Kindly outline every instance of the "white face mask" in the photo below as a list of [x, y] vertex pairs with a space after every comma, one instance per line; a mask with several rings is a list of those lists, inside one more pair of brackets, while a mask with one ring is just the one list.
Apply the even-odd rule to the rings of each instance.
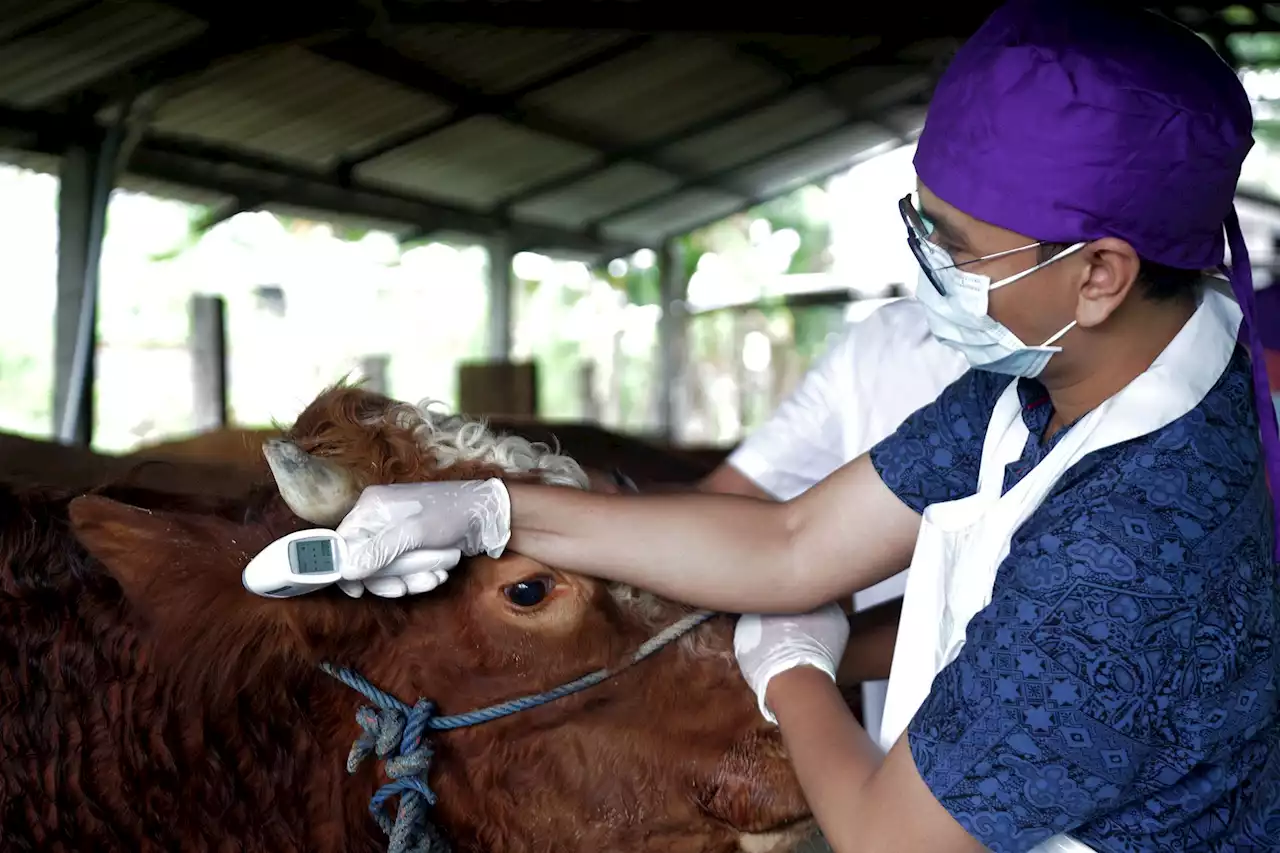
[[[1084, 242], [1074, 244], [1049, 259], [1010, 277], [994, 282], [987, 276], [959, 269], [945, 250], [928, 240], [921, 234], [918, 238], [922, 267], [915, 296], [926, 309], [926, 318], [932, 334], [943, 343], [963, 353], [971, 367], [1019, 377], [1035, 377], [1042, 372], [1050, 357], [1062, 349], [1053, 344], [1077, 324], [1074, 320], [1037, 347], [1024, 344], [1008, 327], [989, 317], [989, 291], [1011, 284], [1063, 258], [1085, 246]], [[1030, 249], [1041, 244], [1034, 244], [978, 259], [983, 260]], [[940, 293], [924, 267], [925, 263], [947, 294]]]

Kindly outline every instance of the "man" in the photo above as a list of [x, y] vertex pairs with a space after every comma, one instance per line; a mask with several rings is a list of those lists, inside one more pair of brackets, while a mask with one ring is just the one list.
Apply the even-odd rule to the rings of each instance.
[[[961, 49], [938, 86], [915, 159], [920, 189], [899, 210], [922, 271], [917, 293], [933, 335], [964, 354], [972, 369], [872, 449], [792, 501], [776, 503], [712, 494], [611, 497], [499, 480], [370, 488], [339, 527], [352, 548], [352, 580], [369, 578], [404, 549], [457, 547], [472, 555], [510, 547], [542, 562], [638, 586], [700, 606], [751, 614], [739, 620], [734, 651], [766, 717], [777, 722], [814, 814], [833, 850], [970, 851], [1272, 850], [1280, 823], [1280, 709], [1276, 511], [1267, 483], [1280, 484], [1280, 444], [1271, 412], [1247, 255], [1232, 203], [1242, 161], [1252, 144], [1252, 108], [1235, 74], [1196, 35], [1146, 12], [1090, 0], [1010, 0]], [[827, 603], [893, 575], [910, 558], [911, 567], [878, 745], [850, 715], [832, 681], [849, 632], [843, 613]], [[1231, 289], [1200, 274], [1223, 260], [1224, 228], [1232, 250]]]
[[[877, 307], [868, 317], [850, 325], [764, 425], [747, 437], [721, 465], [698, 485], [702, 491], [784, 501], [797, 497], [892, 433], [911, 413], [931, 402], [969, 367], [963, 355], [938, 341], [929, 331], [924, 306], [912, 299], [898, 299]], [[907, 572], [902, 572], [854, 595], [848, 646], [838, 674], [841, 686], [862, 685], [862, 719], [869, 732], [879, 730]]]

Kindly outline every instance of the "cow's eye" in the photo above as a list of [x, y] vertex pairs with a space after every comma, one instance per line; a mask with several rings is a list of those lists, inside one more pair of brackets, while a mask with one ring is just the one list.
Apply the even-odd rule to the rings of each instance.
[[509, 601], [519, 607], [532, 607], [541, 603], [550, 592], [554, 584], [553, 580], [548, 577], [536, 577], [520, 581], [505, 587], [504, 592]]

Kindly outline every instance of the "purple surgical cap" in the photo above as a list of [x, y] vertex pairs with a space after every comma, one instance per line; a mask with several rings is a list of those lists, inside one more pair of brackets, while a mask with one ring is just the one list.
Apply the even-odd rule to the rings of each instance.
[[[1158, 15], [1115, 2], [1104, 4], [1086, 0], [1011, 0], [998, 9], [959, 50], [935, 90], [914, 160], [918, 177], [935, 195], [974, 218], [1047, 242], [1066, 243], [1110, 237], [1124, 239], [1144, 259], [1181, 269], [1209, 269], [1223, 264], [1225, 244], [1230, 244], [1232, 263], [1228, 275], [1245, 318], [1240, 335], [1248, 341], [1267, 473], [1272, 490], [1280, 488], [1280, 444], [1257, 321], [1250, 265], [1233, 204], [1242, 163], [1253, 144], [1251, 104], [1235, 72], [1195, 33]], [[1280, 501], [1273, 502], [1280, 531]]]

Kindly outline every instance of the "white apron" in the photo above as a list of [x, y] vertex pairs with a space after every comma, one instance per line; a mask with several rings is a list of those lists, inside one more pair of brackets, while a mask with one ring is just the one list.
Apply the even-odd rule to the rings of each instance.
[[[901, 736], [930, 691], [935, 676], [957, 656], [964, 643], [966, 627], [974, 615], [990, 603], [997, 569], [1008, 554], [1012, 536], [1036, 509], [1061, 475], [1088, 453], [1153, 432], [1191, 411], [1216, 384], [1232, 356], [1243, 312], [1216, 280], [1204, 288], [1197, 311], [1146, 372], [1078, 421], [1038, 465], [1002, 497], [1005, 466], [1019, 459], [1030, 434], [1022, 418], [1016, 378], [997, 401], [984, 442], [977, 493], [967, 497], [926, 507], [908, 576], [879, 741], [886, 752]], [[1037, 845], [1035, 853], [1088, 853], [1092, 849], [1062, 834]]]

